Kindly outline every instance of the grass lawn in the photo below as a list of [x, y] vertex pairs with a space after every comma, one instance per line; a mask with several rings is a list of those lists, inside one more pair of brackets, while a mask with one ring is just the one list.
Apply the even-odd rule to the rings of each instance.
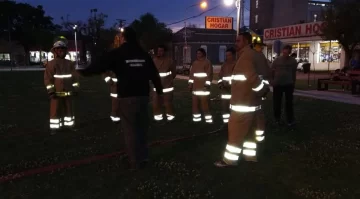
[[[217, 169], [212, 164], [221, 157], [226, 141], [226, 132], [222, 131], [215, 134], [151, 148], [151, 162], [148, 167], [132, 174], [126, 170], [120, 157], [114, 157], [79, 166], [21, 178], [0, 184], [0, 198], [78, 198], [83, 199], [96, 198], [220, 198], [325, 198], [360, 198], [360, 189], [358, 184], [360, 173], [360, 106], [343, 104], [300, 97], [295, 97], [295, 112], [298, 124], [293, 130], [286, 127], [277, 128], [268, 120], [265, 150], [258, 163], [242, 162], [237, 168], [227, 169]], [[123, 136], [111, 122], [108, 115], [110, 111], [110, 99], [108, 89], [100, 77], [81, 79], [82, 91], [76, 99], [76, 116], [78, 132], [66, 132], [52, 136], [47, 133], [49, 105], [43, 84], [43, 72], [0, 72], [0, 156], [0, 176], [40, 167], [81, 159], [95, 155], [106, 154], [123, 150]], [[186, 88], [186, 81], [177, 80], [176, 84], [175, 103], [177, 119], [174, 123], [164, 125], [151, 123], [148, 142], [210, 132], [221, 126], [219, 101], [213, 100], [211, 104], [215, 121], [212, 125], [192, 123], [190, 94]], [[269, 100], [265, 109], [267, 116], [271, 119], [271, 101]], [[212, 99], [219, 92], [214, 85]]]

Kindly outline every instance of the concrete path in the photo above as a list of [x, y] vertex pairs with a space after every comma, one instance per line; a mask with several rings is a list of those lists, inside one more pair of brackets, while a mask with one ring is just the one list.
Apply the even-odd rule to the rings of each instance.
[[[360, 105], [360, 97], [358, 96], [354, 96], [350, 94], [333, 92], [329, 91], [323, 91], [311, 90], [307, 91], [303, 90], [295, 90], [294, 95], [299, 96], [313, 98], [323, 100], [333, 101], [338, 102], [350, 104]], [[188, 80], [188, 76], [177, 75], [176, 78], [184, 80]], [[217, 81], [213, 80], [212, 84], [217, 84]]]

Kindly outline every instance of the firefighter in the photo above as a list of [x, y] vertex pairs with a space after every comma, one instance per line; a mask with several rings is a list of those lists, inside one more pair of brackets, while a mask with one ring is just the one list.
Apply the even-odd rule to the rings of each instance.
[[111, 117], [112, 122], [117, 123], [121, 122], [120, 121], [120, 119], [118, 109], [119, 105], [118, 104], [119, 102], [117, 96], [117, 79], [115, 74], [111, 71], [108, 71], [103, 74], [103, 77], [106, 83], [110, 85], [110, 96], [112, 101], [112, 105], [110, 119]]
[[56, 131], [63, 127], [70, 127], [70, 128], [74, 126], [75, 118], [73, 111], [73, 97], [77, 94], [79, 86], [78, 77], [75, 67], [75, 62], [65, 59], [67, 52], [67, 41], [65, 37], [59, 37], [55, 42], [52, 47], [51, 51], [54, 55], [54, 60], [49, 61], [45, 69], [44, 76], [44, 83], [50, 97], [50, 123], [51, 135], [55, 135]]
[[221, 91], [222, 107], [222, 114], [223, 122], [227, 124], [230, 116], [230, 113], [229, 104], [231, 96], [231, 78], [233, 69], [236, 63], [235, 58], [235, 54], [236, 52], [234, 48], [228, 48], [226, 52], [226, 59], [222, 66], [218, 76], [219, 76], [218, 85]]
[[[239, 57], [233, 71], [232, 79], [230, 108], [232, 112], [231, 113], [228, 125], [228, 142], [224, 154], [223, 160], [216, 162], [215, 166], [219, 167], [236, 166], [241, 155], [241, 153], [246, 161], [256, 161], [256, 152], [257, 144], [252, 130], [254, 125], [256, 112], [261, 109], [261, 97], [265, 95], [269, 90], [268, 86], [261, 80], [256, 72], [256, 64], [257, 64], [255, 51], [250, 46], [252, 41], [252, 37], [250, 33], [247, 32], [239, 34], [237, 37], [236, 42], [236, 50], [238, 51]], [[244, 141], [247, 136], [248, 140]]]
[[192, 64], [190, 69], [189, 80], [189, 88], [192, 92], [192, 104], [193, 122], [200, 122], [202, 119], [200, 110], [199, 105], [199, 101], [201, 106], [201, 107], [206, 123], [211, 123], [213, 122], [209, 107], [209, 99], [211, 82], [213, 77], [213, 68], [211, 63], [206, 57], [206, 52], [203, 48], [199, 48], [196, 53], [197, 58]]
[[173, 99], [173, 94], [174, 88], [173, 81], [176, 76], [176, 68], [175, 64], [171, 58], [165, 56], [166, 49], [164, 45], [159, 45], [157, 49], [157, 55], [153, 59], [154, 63], [158, 70], [162, 81], [163, 89], [164, 94], [161, 100], [156, 93], [156, 89], [154, 87], [153, 100], [153, 110], [154, 118], [157, 122], [163, 120], [163, 114], [162, 107], [165, 106], [166, 117], [168, 121], [172, 121], [175, 117], [172, 103]]
[[101, 74], [109, 70], [115, 73], [118, 81], [117, 88], [117, 97], [119, 101], [119, 112], [121, 120], [121, 127], [125, 137], [125, 146], [129, 159], [129, 165], [131, 170], [135, 170], [146, 165], [148, 159], [147, 138], [146, 138], [149, 126], [148, 109], [150, 86], [150, 80], [154, 84], [157, 94], [161, 97], [163, 90], [159, 73], [152, 59], [148, 53], [144, 51], [138, 42], [136, 33], [131, 27], [126, 27], [120, 34], [120, 47], [112, 50], [96, 61], [91, 63], [88, 67], [83, 70], [79, 71], [82, 75], [87, 76]]
[[[257, 42], [257, 40], [254, 40], [253, 44], [253, 48], [256, 52], [255, 57], [256, 55], [256, 59], [255, 60], [259, 63], [255, 65], [256, 67], [255, 69], [260, 78], [263, 82], [265, 84], [269, 85], [269, 81], [271, 77], [271, 71], [270, 67], [269, 62], [265, 56], [262, 52], [264, 44], [260, 42]], [[262, 108], [256, 112], [256, 126], [255, 131], [256, 141], [258, 142], [262, 142], [265, 138], [265, 114], [263, 109], [264, 105], [264, 103], [261, 104]], [[263, 96], [262, 99], [263, 101], [266, 100], [266, 96]]]

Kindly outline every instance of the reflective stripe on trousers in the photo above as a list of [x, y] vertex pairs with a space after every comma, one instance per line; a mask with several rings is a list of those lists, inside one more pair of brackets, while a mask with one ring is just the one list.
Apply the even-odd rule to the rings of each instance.
[[50, 129], [58, 129], [62, 127], [63, 126], [68, 126], [70, 127], [74, 126], [75, 119], [74, 115], [73, 117], [64, 117], [60, 119], [50, 119]]
[[238, 147], [231, 145], [227, 144], [226, 147], [224, 154], [223, 160], [228, 164], [233, 165], [237, 165], [237, 161], [239, 160], [240, 155], [242, 151], [242, 149]]
[[243, 155], [246, 156], [250, 157], [254, 157], [256, 156], [256, 152], [257, 144], [254, 142], [247, 141], [243, 143]]
[[[163, 114], [157, 114], [159, 115], [154, 115], [154, 120], [159, 121], [163, 120], [164, 118], [163, 119]], [[166, 117], [168, 121], [170, 121], [174, 119], [175, 117], [175, 116], [170, 114], [166, 114]]]
[[[171, 88], [165, 88], [163, 89], [163, 93], [166, 93], [174, 91], [174, 87], [169, 87]], [[156, 88], [153, 88], [154, 91], [156, 91]]]
[[120, 121], [120, 117], [112, 116], [110, 116], [110, 117], [113, 122], [117, 122]]

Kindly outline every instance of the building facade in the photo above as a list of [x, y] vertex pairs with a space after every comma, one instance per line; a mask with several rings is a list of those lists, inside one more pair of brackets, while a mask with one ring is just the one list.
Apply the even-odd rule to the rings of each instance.
[[300, 0], [250, 0], [250, 29], [255, 30], [257, 29], [262, 30], [269, 28], [278, 27], [296, 24], [302, 23], [313, 22], [314, 20], [321, 21], [322, 19], [322, 11], [325, 7], [330, 5], [330, 3], [318, 1]]
[[236, 36], [236, 30], [218, 30], [214, 29], [192, 28], [184, 28], [173, 34], [173, 39], [172, 50], [173, 58], [178, 66], [190, 64], [196, 59], [196, 52], [198, 48], [204, 48], [207, 53], [207, 58], [211, 61], [213, 65], [218, 65], [224, 63], [225, 57], [226, 49], [230, 47], [234, 47]]
[[291, 45], [293, 48], [293, 53], [297, 53], [297, 60], [302, 63], [311, 63], [311, 70], [322, 71], [340, 69], [344, 64], [345, 54], [338, 42], [339, 41], [331, 41], [323, 39], [321, 30], [325, 23], [320, 21], [317, 22], [314, 22], [280, 27], [265, 29], [264, 32], [264, 43], [267, 45], [264, 52], [268, 59], [271, 61], [281, 53], [281, 48], [285, 45]]

